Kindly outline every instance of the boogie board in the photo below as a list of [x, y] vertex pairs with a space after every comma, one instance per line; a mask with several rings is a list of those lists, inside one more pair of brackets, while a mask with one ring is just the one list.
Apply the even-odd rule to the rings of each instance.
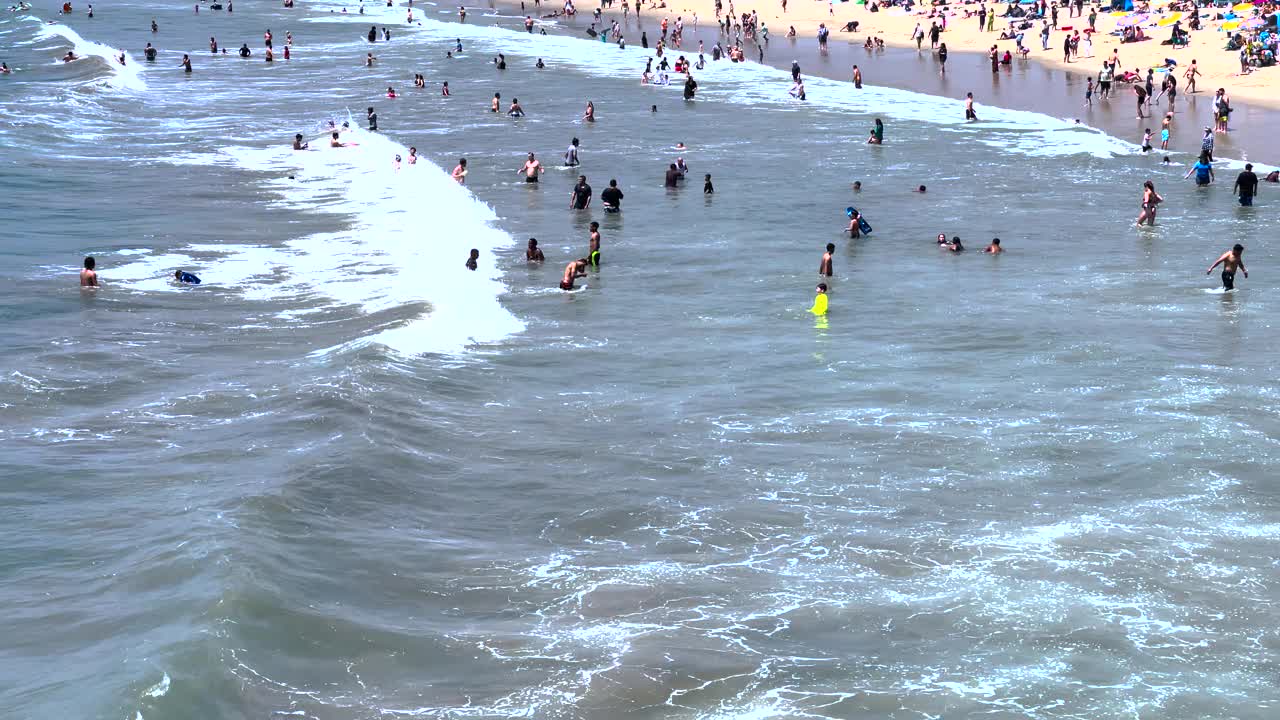
[[[864, 217], [860, 217], [859, 222], [859, 229], [862, 235], [866, 235], [872, 233], [872, 228]], [[851, 220], [856, 211], [855, 207], [848, 207], [846, 210], [846, 214]]]

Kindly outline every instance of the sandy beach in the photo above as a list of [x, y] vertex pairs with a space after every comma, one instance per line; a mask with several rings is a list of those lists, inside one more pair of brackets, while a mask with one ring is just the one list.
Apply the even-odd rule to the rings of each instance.
[[[1033, 52], [992, 74], [986, 52], [994, 43], [1003, 51], [1016, 49], [1014, 40], [997, 40], [1003, 19], [997, 18], [995, 33], [978, 32], [976, 17], [952, 23], [939, 40], [946, 43], [950, 54], [946, 74], [939, 73], [937, 58], [926, 37], [921, 51], [909, 39], [917, 21], [927, 30], [927, 16], [868, 12], [862, 5], [835, 4], [835, 22], [826, 14], [828, 6], [812, 0], [789, 3], [784, 17], [780, 3], [771, 3], [770, 13], [759, 15], [768, 32], [764, 63], [786, 69], [796, 60], [805, 74], [850, 82], [852, 67], [859, 66], [865, 85], [891, 87], [956, 99], [956, 113], [962, 113], [962, 97], [972, 91], [979, 106], [987, 104], [1074, 120], [1137, 144], [1148, 127], [1158, 135], [1163, 113], [1174, 111], [1169, 151], [1195, 155], [1199, 150], [1203, 128], [1211, 123], [1213, 95], [1219, 73], [1227, 74], [1236, 53], [1214, 50], [1210, 55], [1161, 53], [1172, 48], [1150, 41], [1120, 45], [1097, 36], [1117, 22], [1117, 17], [1099, 15], [1091, 57], [1063, 64], [1060, 47], [1054, 55], [1054, 42], [1061, 44], [1064, 32], [1053, 33], [1049, 51], [1039, 51], [1038, 29], [1027, 30], [1023, 41]], [[1137, 120], [1131, 86], [1119, 84], [1110, 101], [1095, 97], [1091, 108], [1083, 105], [1087, 77], [1094, 77], [1115, 46], [1120, 46], [1121, 67], [1131, 70], [1150, 62], [1137, 52], [1178, 58], [1178, 99], [1171, 109], [1166, 98], [1147, 108], [1149, 118]], [[730, 42], [717, 32], [713, 0], [705, 3], [684, 0], [664, 8], [644, 8], [638, 22], [634, 12], [624, 19], [619, 1], [602, 13], [606, 24], [618, 20], [629, 44], [638, 44], [643, 30], [654, 48], [664, 19], [682, 18], [685, 25], [682, 49], [671, 48], [674, 58], [682, 53], [694, 58], [701, 40], [710, 62], [710, 49], [718, 42], [727, 47]], [[1217, 150], [1224, 156], [1274, 165], [1279, 162], [1269, 130], [1280, 118], [1280, 102], [1239, 92], [1229, 83], [1233, 109], [1230, 132], [1217, 134]], [[582, 6], [574, 19], [560, 18], [554, 32], [583, 33], [592, 23], [592, 9]], [[560, 9], [546, 0], [536, 10], [531, 2], [488, 0], [488, 8], [510, 7], [537, 17]], [[1182, 68], [1194, 57], [1200, 70], [1197, 92], [1186, 94]], [[1280, 77], [1272, 67], [1235, 79], [1259, 87]], [[815, 36], [820, 23], [832, 29], [828, 50], [820, 51]], [[1059, 17], [1059, 27], [1087, 27], [1088, 6], [1082, 18]], [[1208, 30], [1192, 34], [1192, 49], [1201, 48], [1214, 34]], [[862, 46], [868, 36], [883, 38], [886, 47], [870, 51]], [[759, 61], [758, 48], [748, 40], [745, 56], [749, 62]], [[858, 33], [839, 31], [851, 19], [860, 22]], [[789, 26], [795, 26], [796, 37], [786, 37]]]
[[[1230, 21], [1214, 19], [1230, 8], [1201, 9], [1203, 29], [1190, 32], [1190, 45], [1181, 47], [1160, 44], [1170, 36], [1171, 17], [1176, 15], [1185, 28], [1189, 14], [1153, 10], [1142, 27], [1149, 40], [1123, 44], [1113, 32], [1128, 13], [1111, 13], [1098, 9], [1090, 58], [1082, 47], [1078, 59], [1064, 63], [1061, 43], [1068, 33], [1088, 27], [1089, 6], [1085, 6], [1083, 16], [1071, 17], [1067, 8], [1059, 8], [1058, 29], [1051, 31], [1047, 50], [1041, 50], [1040, 21], [1025, 31], [1024, 43], [1030, 50], [1027, 60], [1095, 77], [1103, 62], [1118, 48], [1122, 70], [1142, 70], [1163, 65], [1166, 58], [1177, 59], [1180, 92], [1185, 82], [1181, 75], [1194, 58], [1201, 73], [1197, 83], [1200, 94], [1223, 86], [1232, 97], [1280, 109], [1280, 101], [1275, 92], [1280, 73], [1275, 67], [1258, 69], [1241, 76], [1237, 52], [1225, 50], [1228, 34], [1221, 26]], [[833, 44], [843, 41], [862, 43], [869, 34], [892, 46], [916, 48], [911, 36], [918, 22], [927, 33], [932, 22], [941, 22], [941, 13], [945, 13], [947, 26], [940, 39], [952, 51], [985, 53], [995, 44], [1000, 52], [1017, 50], [1013, 39], [998, 40], [1000, 33], [1009, 27], [1009, 19], [997, 16], [992, 33], [979, 29], [977, 15], [979, 3], [952, 5], [941, 11], [925, 7], [910, 13], [901, 8], [888, 8], [872, 13], [862, 4], [800, 0], [788, 3], [785, 13], [780, 2], [735, 6], [737, 13], [756, 11], [768, 29], [771, 43], [783, 39], [792, 26], [800, 39], [813, 39], [820, 25], [826, 24]], [[696, 12], [700, 26], [715, 22], [714, 0], [681, 0], [664, 9], [644, 9], [646, 15], [684, 16], [687, 25]], [[850, 20], [859, 22], [857, 32], [848, 33], [840, 31]], [[994, 3], [987, 8], [1002, 14], [1007, 6]], [[924, 50], [930, 50], [929, 38], [924, 39]], [[865, 82], [879, 82], [878, 78], [866, 77]]]

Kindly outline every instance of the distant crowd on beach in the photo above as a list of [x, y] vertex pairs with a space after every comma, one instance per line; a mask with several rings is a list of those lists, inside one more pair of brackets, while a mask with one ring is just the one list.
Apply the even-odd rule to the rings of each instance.
[[[1113, 98], [1113, 84], [1126, 83], [1132, 85], [1139, 119], [1150, 116], [1144, 111], [1163, 99], [1167, 109], [1162, 119], [1161, 150], [1167, 150], [1174, 103], [1177, 97], [1176, 60], [1169, 59], [1157, 95], [1153, 68], [1144, 75], [1121, 71], [1118, 48], [1104, 62], [1096, 80], [1088, 79], [1084, 105]], [[692, 73], [708, 64], [702, 40], [698, 41], [696, 61], [681, 53], [685, 21], [678, 15], [673, 22], [663, 17], [652, 53], [640, 74], [641, 82], [668, 85], [671, 73], [684, 76], [683, 99], [694, 103], [699, 87]], [[730, 0], [727, 16], [715, 0], [717, 32], [727, 44], [714, 43], [710, 61], [745, 62], [744, 45], [754, 42], [762, 61], [769, 32], [755, 12], [738, 14]], [[1232, 102], [1224, 88], [1215, 91], [1212, 126], [1206, 126], [1201, 154], [1186, 174], [1202, 186], [1213, 184], [1213, 134], [1227, 131]], [[601, 268], [603, 239], [599, 222], [590, 222], [585, 254], [567, 263], [558, 286], [565, 291], [577, 291], [576, 281]], [[1036, 0], [1030, 9], [1010, 4], [1003, 16], [1042, 20], [1041, 43], [1047, 50], [1049, 29], [1058, 25], [1058, 6]], [[940, 12], [927, 30], [918, 24], [910, 36], [921, 50], [926, 37], [937, 57], [940, 72], [944, 73], [949, 52], [941, 38], [948, 16]], [[828, 243], [818, 266], [821, 279], [810, 312], [823, 317], [829, 311], [827, 279], [834, 275], [834, 243]], [[587, 34], [625, 48], [624, 28], [615, 20], [606, 25], [598, 8]], [[1162, 199], [1152, 181], [1145, 182], [1137, 226], [1154, 225]], [[1242, 207], [1252, 207], [1260, 181], [1247, 164], [1232, 187]], [[1223, 288], [1233, 289], [1235, 271], [1245, 271], [1238, 243], [1208, 269], [1223, 266]], [[567, 205], [571, 211], [590, 211], [594, 193], [584, 173], [578, 176]], [[681, 155], [664, 170], [664, 187], [678, 193], [691, 171]], [[624, 194], [615, 177], [599, 195], [604, 213], [621, 213]], [[1063, 61], [1071, 62], [1079, 56], [1081, 45], [1090, 56], [1089, 30], [1067, 35], [1063, 43]], [[528, 187], [537, 187], [545, 168], [532, 151], [517, 170]], [[852, 240], [873, 232], [860, 211], [850, 206], [845, 231]], [[808, 99], [799, 61], [792, 61], [790, 96], [800, 103]], [[329, 148], [348, 147], [342, 134], [351, 130], [348, 123], [330, 122], [326, 139]], [[981, 2], [976, 11], [965, 10], [966, 17], [976, 17], [980, 28], [991, 31], [996, 13]], [[86, 257], [80, 279], [85, 288], [99, 285], [95, 257]], [[576, 168], [581, 164], [581, 141], [574, 136], [564, 154], [564, 166]], [[950, 254], [966, 251], [959, 236], [938, 235], [936, 246]], [[528, 239], [525, 261], [537, 264], [546, 260], [536, 238]], [[1010, 50], [1001, 55], [993, 44], [988, 56], [994, 73], [1012, 60]], [[877, 117], [866, 141], [871, 145], [885, 144], [885, 124]], [[395, 170], [418, 163], [417, 148], [409, 147], [406, 158], [397, 153], [392, 161]], [[373, 25], [366, 34], [369, 43], [391, 41], [392, 30]], [[1182, 74], [1189, 92], [1195, 92], [1199, 70], [1194, 58]], [[967, 122], [979, 122], [973, 92], [964, 97], [964, 117]], [[274, 61], [274, 36], [269, 28], [262, 36], [265, 61]], [[177, 268], [173, 279], [180, 284], [197, 285], [202, 281], [192, 273]], [[516, 120], [527, 114], [517, 98], [512, 98], [504, 113]], [[450, 175], [464, 185], [470, 169], [462, 157]], [[983, 253], [1000, 256], [1006, 249], [997, 237], [984, 247]], [[588, 100], [579, 122], [597, 122], [595, 104]], [[294, 151], [312, 150], [311, 143], [299, 132], [291, 144]], [[478, 249], [470, 250], [464, 268], [475, 271], [481, 262]], [[367, 108], [368, 131], [379, 132], [376, 107]], [[283, 59], [290, 59], [295, 38], [288, 31], [283, 48]], [[816, 34], [820, 50], [825, 49], [830, 37], [824, 24]], [[862, 70], [854, 64], [851, 79], [856, 89], [863, 86]], [[487, 111], [501, 113], [501, 93], [494, 93]], [[507, 69], [506, 55], [500, 53], [491, 61], [498, 72]], [[710, 173], [704, 174], [703, 193], [710, 197], [715, 191]], [[460, 38], [445, 51], [451, 59], [464, 51]], [[1143, 140], [1143, 152], [1153, 151], [1153, 133], [1147, 128]], [[1026, 54], [1022, 31], [1011, 36], [1021, 54]], [[377, 57], [370, 51], [361, 60], [366, 67], [375, 68]], [[1084, 0], [1073, 0], [1068, 11], [1081, 16]], [[236, 55], [248, 59], [254, 53], [245, 42]], [[211, 36], [210, 54], [227, 54]], [[523, 29], [532, 34], [536, 22], [526, 14]], [[413, 86], [425, 89], [426, 77], [415, 73]], [[156, 50], [149, 42], [143, 55], [154, 62]], [[400, 97], [393, 85], [386, 86], [386, 99]], [[192, 73], [190, 57], [184, 53], [181, 68]], [[642, 30], [639, 43], [647, 51], [651, 40]], [[406, 21], [414, 24], [413, 3], [409, 0]], [[630, 4], [623, 0], [623, 23], [630, 15]], [[441, 96], [451, 96], [447, 80], [441, 84]], [[563, 13], [575, 14], [571, 0], [566, 0]], [[1089, 15], [1089, 29], [1094, 28], [1097, 7]], [[459, 7], [459, 22], [466, 22], [466, 7]], [[1273, 171], [1264, 180], [1280, 181], [1280, 173]], [[871, 11], [894, 4], [872, 2]], [[855, 196], [863, 189], [860, 180], [852, 186]], [[676, 48], [674, 63], [669, 59], [669, 48]], [[539, 57], [533, 67], [546, 69]], [[675, 152], [687, 150], [683, 144], [676, 144]], [[160, 32], [153, 19], [150, 32]], [[1181, 37], [1176, 23], [1173, 38]], [[915, 191], [927, 193], [923, 184]], [[1029, 29], [1012, 23], [1010, 28]], [[856, 22], [843, 29], [856, 29]], [[869, 41], [868, 50], [878, 47]]]

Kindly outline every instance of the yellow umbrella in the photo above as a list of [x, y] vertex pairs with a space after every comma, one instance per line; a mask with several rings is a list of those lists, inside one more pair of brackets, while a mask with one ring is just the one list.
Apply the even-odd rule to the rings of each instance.
[[1221, 26], [1223, 30], [1230, 31], [1237, 29], [1241, 25], [1241, 21], [1237, 20], [1233, 20], [1225, 23]]
[[1240, 3], [1232, 7], [1232, 10], [1238, 13], [1244, 12], [1248, 12], [1253, 11], [1254, 7], [1253, 3], [1245, 2], [1247, 3]]
[[1158, 22], [1158, 26], [1169, 26], [1181, 20], [1184, 14], [1180, 12], [1176, 12]]
[[1123, 17], [1129, 15], [1130, 13], [1126, 11], [1117, 11], [1110, 13], [1111, 16], [1116, 17]]

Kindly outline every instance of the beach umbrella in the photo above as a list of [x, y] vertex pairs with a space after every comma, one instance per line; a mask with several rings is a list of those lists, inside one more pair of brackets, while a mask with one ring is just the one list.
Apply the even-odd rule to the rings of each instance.
[[1139, 25], [1147, 20], [1148, 16], [1144, 14], [1135, 14], [1120, 19], [1117, 23], [1117, 27], [1122, 28]]
[[1220, 27], [1224, 30], [1228, 31], [1232, 31], [1236, 29], [1241, 25], [1241, 21], [1237, 20], [1226, 22]]
[[1232, 9], [1236, 12], [1248, 12], [1252, 11], [1254, 7], [1253, 3], [1249, 2], [1246, 2], [1235, 5]]
[[1180, 12], [1176, 12], [1165, 18], [1161, 19], [1158, 23], [1159, 26], [1169, 26], [1181, 20], [1184, 14]]
[[1242, 27], [1246, 29], [1254, 29], [1264, 26], [1263, 18], [1255, 17], [1247, 20], [1243, 23]]

